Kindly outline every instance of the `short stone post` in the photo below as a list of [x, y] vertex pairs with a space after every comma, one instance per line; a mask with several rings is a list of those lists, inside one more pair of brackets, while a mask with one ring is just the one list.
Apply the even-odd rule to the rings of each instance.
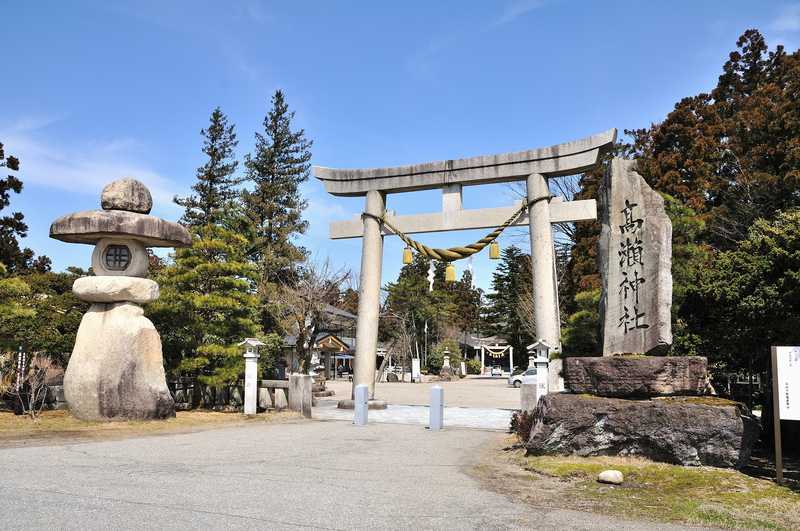
[[311, 418], [312, 398], [312, 391], [313, 381], [311, 375], [299, 374], [291, 374], [289, 379], [288, 402], [289, 410], [301, 412], [304, 417]]
[[442, 429], [443, 425], [443, 416], [444, 400], [443, 395], [444, 389], [440, 386], [436, 385], [431, 388], [430, 397], [430, 409], [429, 426], [431, 431], [437, 431]]
[[537, 372], [536, 376], [537, 380], [537, 396], [543, 396], [548, 394], [549, 380], [548, 370], [549, 360], [548, 358], [537, 358], [535, 362]]
[[369, 386], [365, 384], [360, 384], [355, 386], [354, 393], [354, 425], [359, 426], [366, 426], [368, 419], [368, 408]]
[[254, 338], [247, 338], [237, 345], [246, 347], [244, 355], [245, 363], [244, 414], [249, 415], [257, 414], [258, 392], [258, 360], [260, 356], [258, 352], [258, 347], [264, 345], [264, 343]]
[[527, 382], [521, 384], [520, 390], [521, 410], [524, 412], [532, 412], [535, 408], [538, 402], [539, 396], [537, 388], [538, 384]]

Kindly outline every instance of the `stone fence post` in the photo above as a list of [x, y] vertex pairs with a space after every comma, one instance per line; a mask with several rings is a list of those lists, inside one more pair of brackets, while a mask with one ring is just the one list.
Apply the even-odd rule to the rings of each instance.
[[291, 374], [289, 378], [289, 383], [288, 402], [289, 410], [301, 412], [304, 417], [311, 418], [312, 398], [312, 387], [313, 383], [311, 375], [299, 374]]

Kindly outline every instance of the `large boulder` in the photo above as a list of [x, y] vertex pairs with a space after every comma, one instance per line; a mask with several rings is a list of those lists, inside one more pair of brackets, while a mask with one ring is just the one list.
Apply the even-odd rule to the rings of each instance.
[[631, 400], [559, 393], [547, 395], [540, 400], [534, 413], [533, 426], [527, 445], [528, 453], [533, 455], [624, 456], [640, 456], [667, 463], [697, 466], [702, 465], [739, 468], [746, 465], [760, 430], [759, 421], [740, 403], [709, 397], [681, 397], [644, 400]]
[[174, 403], [166, 384], [160, 338], [152, 322], [143, 315], [143, 308], [128, 301], [110, 304], [93, 303], [83, 318], [79, 327], [74, 348], [64, 378], [64, 394], [70, 409], [75, 416], [85, 420], [148, 419], [173, 417], [175, 413]]
[[563, 375], [566, 390], [573, 393], [586, 393], [600, 396], [626, 398], [642, 398], [669, 395], [703, 395], [707, 386], [707, 360], [703, 357], [676, 356], [664, 357], [639, 357], [576, 357], [566, 358], [564, 362]]

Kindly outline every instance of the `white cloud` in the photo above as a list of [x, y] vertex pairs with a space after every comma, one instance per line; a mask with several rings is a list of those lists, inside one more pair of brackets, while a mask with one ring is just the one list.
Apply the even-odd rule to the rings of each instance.
[[484, 33], [510, 23], [545, 5], [545, 0], [513, 0], [506, 3], [501, 11], [487, 22], [483, 18], [480, 23], [463, 24], [459, 26], [458, 22], [448, 21], [448, 27], [454, 28], [447, 32], [439, 33], [428, 42], [413, 52], [406, 60], [406, 67], [415, 74], [427, 73], [432, 69], [431, 62], [433, 58], [448, 49], [453, 48], [465, 41], [472, 38], [477, 34]]
[[491, 27], [496, 27], [510, 23], [534, 10], [544, 6], [544, 0], [516, 0], [507, 4], [499, 16], [492, 22]]
[[145, 183], [150, 190], [156, 204], [162, 207], [172, 204], [173, 195], [181, 191], [175, 183], [136, 159], [134, 153], [139, 144], [135, 139], [123, 138], [88, 142], [81, 144], [68, 144], [48, 139], [43, 129], [58, 120], [33, 117], [20, 119], [11, 128], [0, 131], [0, 136], [8, 151], [20, 159], [20, 173], [24, 182], [41, 186], [78, 193], [97, 195], [104, 185], [113, 180], [124, 177], [133, 177]]
[[788, 6], [783, 9], [778, 17], [772, 22], [772, 29], [779, 32], [791, 32], [800, 31], [800, 4], [797, 4]]

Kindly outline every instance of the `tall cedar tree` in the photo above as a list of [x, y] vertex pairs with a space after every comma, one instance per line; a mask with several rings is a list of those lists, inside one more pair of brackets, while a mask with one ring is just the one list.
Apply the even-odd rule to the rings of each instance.
[[254, 294], [257, 275], [254, 266], [247, 261], [246, 254], [248, 243], [245, 238], [231, 231], [215, 225], [190, 228], [193, 239], [191, 247], [176, 250], [174, 265], [163, 268], [157, 277], [161, 290], [160, 299], [148, 306], [148, 314], [161, 333], [166, 366], [171, 373], [197, 376], [201, 382], [215, 386], [235, 382], [243, 372], [244, 366], [241, 350], [236, 344], [246, 337], [258, 337], [261, 331], [256, 321], [257, 300]]
[[732, 249], [748, 236], [748, 230], [758, 218], [772, 219], [778, 212], [800, 207], [800, 88], [800, 50], [788, 55], [781, 46], [770, 52], [763, 36], [756, 30], [750, 29], [737, 40], [737, 50], [731, 52], [716, 87], [709, 93], [682, 99], [664, 121], [649, 128], [632, 131], [640, 172], [656, 190], [668, 194], [696, 212], [705, 223], [705, 233], [699, 236], [715, 249]]
[[[24, 220], [24, 215], [18, 211], [10, 214], [0, 217], [0, 261], [4, 266], [7, 274], [23, 274], [29, 272], [45, 272], [50, 270], [51, 260], [44, 255], [34, 259], [34, 252], [28, 248], [20, 249], [18, 238], [24, 238], [27, 234], [28, 227]], [[0, 212], [9, 206], [11, 193], [21, 193], [23, 186], [23, 182], [14, 175], [8, 174], [5, 179], [0, 179]], [[0, 143], [0, 168], [6, 168], [13, 171], [19, 171], [20, 164], [18, 159], [13, 156], [6, 157], [2, 143]]]
[[518, 311], [517, 304], [520, 294], [530, 290], [532, 279], [530, 275], [530, 256], [514, 245], [503, 249], [500, 263], [493, 275], [492, 285], [493, 291], [487, 295], [489, 305], [487, 309], [486, 316], [491, 333], [504, 337], [508, 342], [518, 352], [524, 353], [527, 346], [532, 343], [534, 339], [528, 331], [529, 327], [522, 322], [522, 312]]
[[193, 194], [183, 198], [175, 197], [173, 201], [186, 209], [181, 222], [190, 227], [199, 227], [209, 224], [219, 225], [224, 214], [232, 201], [239, 196], [235, 187], [243, 181], [233, 177], [238, 165], [234, 157], [234, 149], [238, 144], [233, 123], [229, 126], [227, 116], [217, 107], [212, 112], [208, 128], [200, 131], [204, 138], [202, 151], [207, 157], [206, 163], [197, 169], [196, 182], [192, 187]]
[[254, 153], [245, 156], [246, 178], [255, 185], [253, 191], [245, 191], [243, 195], [246, 229], [252, 245], [248, 257], [258, 265], [262, 282], [275, 283], [291, 281], [294, 264], [303, 259], [307, 253], [292, 240], [306, 231], [308, 224], [301, 216], [308, 203], [300, 195], [299, 186], [309, 178], [312, 142], [306, 139], [304, 130], [292, 131], [293, 112], [289, 111], [283, 92], [277, 89], [271, 100], [271, 108], [263, 122], [264, 132], [255, 134], [256, 139]]

